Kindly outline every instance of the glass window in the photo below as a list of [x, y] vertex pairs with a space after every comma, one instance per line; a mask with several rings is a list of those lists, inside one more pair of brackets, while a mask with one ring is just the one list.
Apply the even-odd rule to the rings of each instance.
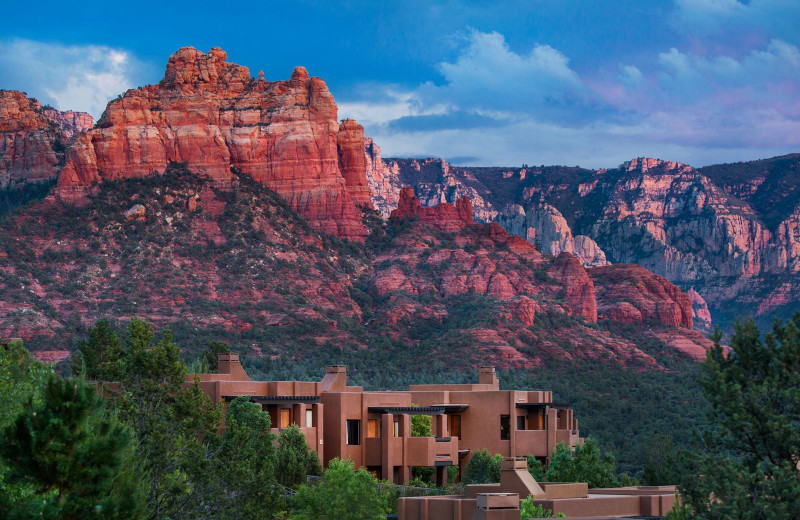
[[525, 416], [517, 416], [517, 430], [525, 430], [526, 418]]
[[347, 445], [360, 445], [360, 420], [351, 420], [346, 420]]
[[399, 420], [395, 420], [393, 424], [393, 436], [396, 437], [400, 437], [400, 433]]
[[501, 440], [510, 440], [510, 415], [500, 415], [500, 436]]
[[307, 408], [306, 413], [306, 420], [305, 427], [309, 428], [313, 426], [313, 410]]

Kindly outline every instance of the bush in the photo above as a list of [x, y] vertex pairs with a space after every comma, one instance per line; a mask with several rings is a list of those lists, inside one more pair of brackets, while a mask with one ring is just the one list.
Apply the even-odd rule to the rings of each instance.
[[351, 460], [332, 459], [319, 485], [301, 485], [291, 502], [292, 508], [289, 520], [332, 520], [336, 519], [361, 520], [385, 520], [388, 509], [386, 502], [378, 492], [378, 481], [374, 476], [363, 468], [355, 470]]
[[526, 520], [532, 518], [564, 518], [567, 516], [563, 513], [559, 513], [558, 515], [554, 515], [552, 510], [546, 509], [540, 504], [533, 505], [533, 496], [529, 496], [520, 502], [520, 516], [521, 520]]
[[462, 480], [464, 484], [475, 484], [500, 483], [500, 470], [502, 458], [499, 454], [492, 456], [486, 449], [481, 449], [476, 451], [467, 464], [464, 469]]

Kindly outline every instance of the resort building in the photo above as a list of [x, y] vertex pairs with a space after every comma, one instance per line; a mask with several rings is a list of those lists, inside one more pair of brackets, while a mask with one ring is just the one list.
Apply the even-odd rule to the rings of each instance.
[[[530, 391], [500, 390], [494, 367], [480, 367], [478, 384], [411, 385], [407, 391], [364, 391], [362, 387], [348, 386], [345, 366], [328, 366], [321, 382], [273, 381], [251, 381], [240, 363], [238, 353], [219, 354], [217, 374], [191, 374], [187, 376], [187, 386], [197, 377], [201, 388], [215, 403], [225, 403], [239, 396], [247, 395], [269, 413], [275, 433], [295, 423], [306, 436], [309, 445], [316, 450], [323, 465], [334, 458], [350, 458], [357, 467], [365, 467], [380, 478], [399, 483], [409, 482], [411, 466], [436, 467], [436, 481], [441, 487], [447, 483], [447, 466], [457, 466], [462, 468], [475, 450], [486, 449], [505, 457], [536, 456], [546, 461], [556, 444], [562, 442], [572, 447], [581, 442], [577, 422], [568, 406], [552, 402], [552, 392], [541, 390]], [[432, 437], [415, 437], [411, 436], [411, 418], [414, 414], [432, 416]]]

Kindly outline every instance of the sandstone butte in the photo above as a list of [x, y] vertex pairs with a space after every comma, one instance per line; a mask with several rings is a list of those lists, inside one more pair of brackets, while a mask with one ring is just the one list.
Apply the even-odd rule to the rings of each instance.
[[[499, 260], [488, 265], [461, 253], [458, 268], [465, 275], [443, 276], [442, 291], [451, 294], [458, 294], [473, 290], [500, 299], [511, 299], [537, 293], [547, 284], [531, 285], [532, 276], [519, 276], [525, 269], [512, 257], [523, 257], [546, 270], [549, 277], [556, 283], [555, 290], [561, 292], [563, 301], [570, 313], [579, 315], [591, 323], [604, 319], [628, 323], [654, 321], [670, 327], [693, 329], [691, 297], [664, 278], [634, 264], [617, 264], [591, 268], [584, 267], [575, 255], [565, 252], [554, 258], [542, 255], [526, 240], [505, 230], [498, 223], [480, 224], [475, 222], [470, 201], [465, 197], [457, 200], [455, 204], [441, 203], [433, 207], [423, 207], [411, 187], [405, 187], [400, 192], [397, 208], [391, 213], [392, 218], [408, 219], [414, 218], [442, 232], [457, 232], [470, 227], [480, 230], [509, 253], [501, 253]], [[381, 295], [397, 290], [405, 290], [411, 293], [421, 292], [403, 274], [401, 270], [392, 268], [391, 272], [379, 274], [376, 281], [376, 292]], [[702, 351], [709, 346], [698, 332], [691, 339], [703, 346]], [[516, 306], [520, 315], [533, 314], [532, 308]], [[531, 320], [520, 316], [523, 322]]]
[[216, 46], [207, 54], [185, 46], [169, 58], [164, 78], [157, 84], [127, 91], [123, 96], [110, 102], [94, 129], [79, 135], [66, 154], [66, 162], [58, 178], [57, 195], [63, 199], [81, 198], [88, 188], [105, 180], [141, 177], [164, 171], [170, 161], [186, 163], [190, 170], [222, 183], [231, 182], [234, 171], [246, 174], [276, 192], [317, 229], [346, 238], [363, 240], [367, 233], [356, 205], [372, 207], [365, 171], [363, 127], [353, 120], [338, 121], [336, 104], [323, 79], [309, 76], [304, 67], [297, 67], [288, 81], [265, 81], [260, 73], [258, 79], [251, 78], [248, 68], [227, 61], [227, 53]]
[[42, 107], [39, 102], [18, 91], [0, 90], [0, 187], [4, 187], [12, 183], [17, 183], [55, 179], [57, 175], [64, 158], [64, 149], [71, 137], [93, 125], [91, 115], [79, 112], [61, 112], [51, 107]]

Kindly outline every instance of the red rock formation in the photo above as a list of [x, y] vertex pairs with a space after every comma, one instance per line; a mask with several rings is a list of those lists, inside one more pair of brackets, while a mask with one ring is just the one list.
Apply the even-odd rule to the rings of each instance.
[[45, 115], [38, 101], [28, 98], [23, 92], [2, 90], [0, 94], [0, 188], [14, 182], [34, 181], [55, 178], [58, 172], [58, 165], [63, 155], [64, 135], [58, 128], [54, 127]]
[[455, 206], [448, 203], [442, 203], [432, 208], [422, 207], [412, 188], [406, 187], [401, 190], [397, 209], [391, 212], [391, 217], [405, 219], [417, 217], [422, 222], [430, 224], [438, 230], [446, 232], [457, 232], [467, 226], [476, 224], [473, 218], [471, 202], [465, 197], [458, 200]]
[[79, 133], [89, 130], [94, 126], [94, 121], [91, 115], [85, 112], [65, 111], [60, 111], [48, 105], [43, 108], [44, 114], [49, 120], [58, 126], [67, 138], [71, 139]]
[[597, 322], [597, 304], [595, 298], [595, 287], [586, 270], [582, 266], [579, 259], [572, 254], [564, 252], [557, 257], [548, 271], [550, 276], [562, 282], [565, 292], [564, 298], [565, 302], [573, 313], [583, 316], [588, 321]]
[[632, 264], [615, 264], [610, 266], [600, 267], [590, 270], [590, 275], [595, 282], [598, 313], [601, 318], [629, 322], [654, 320], [669, 326], [692, 328], [692, 302], [689, 296], [663, 277], [654, 274], [640, 266]]
[[[225, 61], [228, 55], [222, 50], [214, 47], [208, 55], [186, 46], [170, 57], [164, 78], [159, 84], [129, 91], [110, 103], [95, 128], [79, 136], [67, 153], [66, 164], [59, 177], [58, 186], [62, 195], [69, 194], [71, 188], [89, 186], [103, 180], [146, 176], [165, 169], [169, 161], [186, 162], [191, 170], [216, 180], [226, 181], [232, 178], [232, 168], [250, 176], [279, 194], [315, 227], [342, 237], [362, 239], [367, 235], [354, 201], [364, 204], [365, 164], [354, 159], [351, 142], [360, 137], [359, 149], [363, 158], [363, 129], [354, 122], [344, 123], [340, 142], [336, 105], [323, 80], [309, 76], [305, 68], [297, 67], [288, 81], [269, 82], [251, 79], [248, 68]], [[340, 145], [345, 153], [341, 161], [347, 172], [340, 171]]]
[[364, 142], [364, 127], [351, 119], [346, 119], [341, 122], [337, 136], [337, 141], [339, 161], [339, 167], [346, 184], [348, 192], [356, 205], [373, 208], [369, 187], [366, 176], [366, 158], [363, 150]]

